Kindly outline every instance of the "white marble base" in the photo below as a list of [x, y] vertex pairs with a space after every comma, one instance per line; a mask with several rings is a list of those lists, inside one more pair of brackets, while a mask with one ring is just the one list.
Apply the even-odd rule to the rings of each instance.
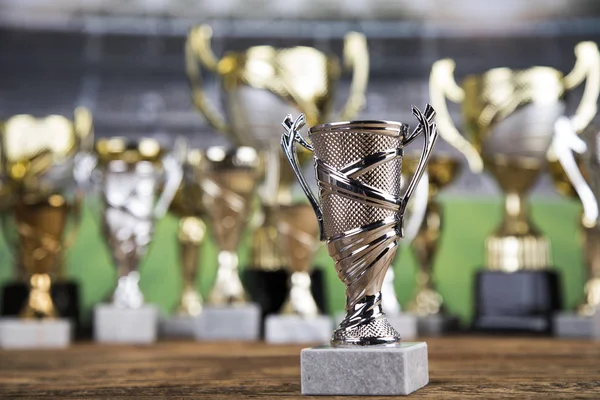
[[309, 348], [301, 350], [301, 390], [303, 395], [407, 395], [427, 385], [429, 380], [427, 346], [424, 342], [406, 342], [391, 347], [381, 346], [365, 346], [338, 348], [323, 346]]
[[156, 342], [157, 336], [158, 310], [156, 306], [147, 304], [139, 308], [135, 309], [122, 308], [116, 307], [111, 304], [99, 304], [94, 309], [94, 339], [99, 342], [104, 343], [145, 344], [150, 344]]
[[260, 335], [261, 313], [260, 307], [256, 304], [252, 303], [242, 305], [222, 306], [205, 306], [201, 314], [196, 320], [195, 330], [194, 334], [197, 340], [206, 341], [254, 341], [258, 340]]
[[63, 318], [57, 319], [45, 319], [41, 320], [13, 318], [8, 317], [6, 318], [0, 318], [0, 348], [9, 349], [27, 349], [50, 348], [64, 348], [70, 345], [73, 328], [72, 322], [68, 319]]
[[554, 326], [553, 332], [555, 336], [563, 338], [600, 339], [600, 312], [596, 312], [596, 315], [590, 317], [582, 316], [572, 312], [563, 312], [555, 314], [553, 322]]
[[161, 318], [159, 325], [160, 336], [167, 338], [194, 338], [194, 334], [197, 317], [173, 315]]
[[265, 321], [265, 341], [268, 343], [278, 344], [291, 343], [329, 343], [334, 329], [332, 320], [329, 316], [321, 315], [313, 317], [304, 318], [299, 316], [289, 315], [269, 315]]

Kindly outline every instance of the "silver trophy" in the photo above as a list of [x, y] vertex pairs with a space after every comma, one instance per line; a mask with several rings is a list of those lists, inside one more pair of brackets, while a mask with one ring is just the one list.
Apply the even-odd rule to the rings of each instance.
[[[334, 346], [393, 344], [400, 342], [400, 336], [388, 321], [381, 305], [382, 296], [381, 290], [385, 275], [396, 253], [399, 239], [403, 237], [403, 221], [407, 203], [421, 178], [437, 137], [433, 108], [428, 105], [424, 113], [413, 106], [413, 113], [420, 124], [413, 132], [406, 124], [384, 121], [366, 121], [344, 122], [319, 125], [309, 129], [309, 137], [312, 143], [307, 142], [298, 131], [306, 123], [302, 113], [294, 122], [289, 114], [283, 122], [285, 131], [282, 137], [282, 146], [289, 162], [301, 186], [313, 207], [319, 223], [322, 240], [327, 242], [329, 254], [333, 258], [338, 275], [346, 287], [346, 316], [334, 333], [330, 343]], [[402, 160], [404, 146], [412, 142], [420, 133], [424, 134], [424, 148], [415, 175], [407, 187], [404, 197], [400, 197]], [[320, 203], [311, 192], [301, 172], [295, 146], [296, 142], [314, 153], [314, 164], [319, 190]]]

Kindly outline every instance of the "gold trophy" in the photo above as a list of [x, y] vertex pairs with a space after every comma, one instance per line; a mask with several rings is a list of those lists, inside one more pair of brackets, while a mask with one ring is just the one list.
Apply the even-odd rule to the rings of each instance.
[[[472, 75], [465, 78], [460, 86], [453, 80], [454, 62], [448, 59], [438, 61], [433, 65], [430, 78], [430, 95], [432, 104], [438, 112], [438, 124], [441, 136], [463, 153], [474, 171], [480, 171], [483, 166], [495, 177], [501, 189], [505, 192], [503, 221], [497, 230], [486, 241], [485, 264], [488, 272], [478, 274], [476, 289], [476, 308], [475, 326], [482, 329], [519, 329], [535, 331], [547, 331], [552, 327], [548, 317], [560, 306], [558, 276], [547, 268], [551, 266], [549, 242], [531, 222], [525, 197], [546, 164], [546, 155], [552, 142], [555, 121], [564, 113], [566, 93], [587, 80], [583, 96], [573, 121], [577, 131], [583, 129], [595, 114], [600, 82], [596, 78], [600, 64], [597, 46], [591, 42], [581, 42], [575, 48], [577, 61], [572, 72], [566, 75], [552, 68], [538, 66], [523, 70], [496, 68], [479, 75]], [[466, 135], [462, 136], [454, 125], [447, 108], [445, 98], [461, 103]], [[525, 285], [529, 290], [520, 290]], [[533, 291], [541, 296], [532, 296]]]
[[578, 136], [571, 121], [567, 117], [563, 117], [555, 124], [556, 132], [553, 143], [552, 156], [556, 157], [556, 161], [551, 163], [555, 185], [560, 192], [569, 196], [579, 196], [583, 207], [581, 222], [584, 239], [584, 261], [586, 268], [586, 281], [584, 287], [584, 296], [575, 313], [568, 311], [559, 313], [555, 316], [554, 325], [556, 335], [561, 337], [600, 338], [600, 229], [598, 224], [599, 218], [600, 182], [600, 155], [598, 148], [600, 133], [597, 127], [590, 126]]
[[[0, 166], [3, 192], [9, 193], [10, 203], [4, 205], [1, 221], [5, 239], [15, 252], [16, 276], [29, 284], [29, 295], [20, 313], [21, 320], [6, 318], [0, 319], [0, 347], [64, 347], [70, 342], [72, 319], [76, 320], [78, 315], [66, 315], [62, 319], [51, 297], [52, 284], [64, 277], [64, 252], [73, 241], [79, 221], [82, 192], [75, 183], [74, 168], [79, 152], [90, 146], [92, 138], [92, 117], [87, 109], [77, 108], [73, 120], [57, 115], [38, 118], [28, 115], [19, 115], [11, 117], [0, 126]], [[74, 287], [74, 294], [69, 298], [69, 302], [77, 302], [77, 293]], [[70, 304], [70, 308], [78, 309], [78, 304]]]
[[[430, 158], [427, 168], [427, 174], [429, 178], [428, 199], [424, 217], [420, 226], [411, 243], [411, 247], [415, 256], [418, 265], [416, 290], [408, 306], [408, 311], [418, 317], [418, 330], [421, 335], [435, 335], [440, 334], [455, 327], [457, 323], [456, 318], [444, 314], [443, 298], [437, 290], [434, 279], [433, 269], [440, 243], [441, 233], [444, 225], [443, 221], [444, 217], [443, 208], [437, 198], [438, 193], [445, 187], [452, 183], [458, 175], [460, 167], [459, 161], [451, 156], [442, 154], [433, 154]], [[409, 159], [406, 164], [408, 174], [413, 176], [418, 160], [414, 159]]]
[[200, 249], [206, 237], [206, 226], [203, 220], [205, 213], [203, 204], [202, 169], [203, 152], [199, 149], [188, 149], [186, 145], [180, 155], [183, 172], [182, 182], [170, 206], [170, 211], [179, 218], [177, 239], [179, 250], [179, 261], [183, 283], [183, 287], [176, 311], [174, 316], [162, 321], [162, 331], [165, 336], [174, 337], [193, 337], [193, 327], [194, 319], [202, 312], [203, 302], [201, 295], [197, 289], [196, 285], [199, 269], [199, 259]]
[[238, 249], [243, 232], [249, 216], [255, 192], [260, 162], [259, 156], [256, 150], [250, 147], [225, 148], [216, 146], [206, 149], [202, 163], [202, 171], [203, 203], [214, 240], [218, 249], [218, 264], [215, 282], [208, 298], [208, 304], [199, 317], [195, 332], [198, 339], [209, 340], [256, 340], [259, 334], [260, 322], [260, 310], [258, 306], [247, 301], [247, 297], [238, 272]]
[[[300, 46], [280, 49], [268, 46], [256, 46], [240, 52], [228, 52], [219, 60], [211, 49], [212, 30], [207, 24], [191, 29], [186, 44], [186, 63], [194, 104], [212, 125], [230, 138], [238, 145], [267, 150], [265, 177], [259, 194], [261, 199], [262, 223], [253, 233], [250, 267], [263, 271], [276, 271], [290, 262], [282, 250], [278, 233], [277, 206], [290, 204], [294, 177], [279, 148], [279, 141], [281, 133], [281, 115], [303, 112], [311, 126], [331, 120], [335, 89], [341, 74], [338, 58], [309, 47]], [[349, 97], [341, 112], [341, 119], [352, 119], [364, 106], [369, 69], [369, 61], [366, 39], [362, 34], [351, 32], [346, 35], [344, 43], [344, 65], [354, 70]], [[221, 98], [225, 115], [218, 114], [205, 93], [201, 73], [201, 68], [216, 74], [221, 82]], [[310, 158], [306, 153], [301, 153], [300, 158], [304, 163]]]

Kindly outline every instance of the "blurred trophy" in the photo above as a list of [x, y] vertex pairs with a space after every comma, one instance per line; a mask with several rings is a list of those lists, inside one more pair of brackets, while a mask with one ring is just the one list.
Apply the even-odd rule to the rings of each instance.
[[[404, 339], [414, 339], [418, 335], [417, 324], [417, 317], [411, 313], [402, 312], [401, 306], [396, 294], [395, 283], [394, 265], [390, 265], [385, 275], [381, 290], [382, 296], [382, 308], [387, 317], [390, 324]], [[423, 221], [427, 207], [429, 179], [427, 171], [425, 171], [416, 187], [413, 195], [406, 207], [406, 220], [404, 234], [404, 241], [409, 244], [412, 243]], [[404, 172], [401, 177], [402, 190], [406, 188], [408, 182], [410, 182], [416, 171], [413, 169], [408, 172], [407, 163], [408, 158], [405, 154]]]
[[[428, 200], [424, 200], [422, 204], [426, 204], [422, 221], [415, 234], [411, 244], [418, 266], [416, 290], [408, 307], [408, 311], [418, 317], [418, 331], [420, 335], [439, 335], [457, 328], [458, 322], [457, 317], [447, 314], [443, 306], [443, 298], [436, 288], [434, 277], [434, 263], [439, 249], [444, 217], [442, 205], [437, 199], [439, 191], [454, 181], [458, 174], [460, 165], [458, 160], [448, 155], [440, 154], [433, 154], [430, 158], [427, 168], [428, 182]], [[409, 159], [406, 164], [406, 168], [409, 174], [413, 174], [418, 161]]]
[[177, 155], [181, 160], [183, 172], [183, 178], [180, 186], [170, 206], [170, 211], [179, 218], [177, 239], [179, 251], [179, 264], [183, 285], [179, 301], [176, 307], [175, 314], [165, 319], [161, 323], [162, 335], [169, 337], [193, 337], [195, 320], [202, 310], [203, 302], [201, 295], [196, 287], [199, 270], [199, 259], [200, 249], [206, 236], [206, 226], [203, 220], [205, 214], [203, 200], [202, 180], [203, 176], [202, 169], [203, 151], [195, 148], [189, 148], [185, 145], [181, 150], [181, 154]]
[[312, 261], [319, 246], [318, 236], [319, 232], [319, 226], [311, 205], [306, 203], [296, 203], [298, 204], [284, 205], [280, 206], [279, 223], [278, 231], [283, 242], [282, 247], [289, 256], [289, 269], [290, 273], [287, 298], [278, 314], [268, 316], [265, 321], [265, 339], [267, 343], [296, 343], [325, 342], [329, 340], [333, 326], [331, 318], [321, 313], [311, 291], [311, 277]]
[[64, 347], [70, 344], [74, 321], [78, 318], [78, 290], [75, 283], [64, 282], [64, 260], [65, 250], [73, 241], [79, 222], [82, 193], [77, 184], [74, 175], [74, 167], [79, 152], [87, 148], [93, 140], [92, 116], [87, 109], [77, 108], [73, 120], [57, 115], [38, 118], [28, 115], [13, 116], [0, 126], [0, 184], [5, 202], [2, 208], [1, 221], [5, 240], [14, 252], [17, 279], [28, 285], [24, 292], [18, 283], [5, 287], [3, 299], [4, 317], [0, 319], [0, 347], [14, 348], [49, 347]]
[[211, 232], [218, 250], [218, 264], [215, 282], [209, 294], [208, 303], [198, 319], [195, 332], [196, 338], [200, 340], [257, 340], [260, 333], [260, 306], [247, 301], [247, 296], [239, 275], [237, 253], [241, 238], [250, 214], [255, 192], [260, 162], [259, 156], [255, 149], [241, 146], [236, 148], [210, 147], [205, 151], [202, 167], [203, 202]]
[[[418, 128], [411, 132], [406, 124], [384, 121], [362, 121], [322, 124], [309, 129], [310, 144], [298, 133], [306, 121], [302, 114], [294, 122], [289, 114], [284, 121], [285, 132], [282, 137], [282, 146], [291, 165], [316, 214], [321, 234], [321, 240], [325, 241], [339, 276], [346, 286], [346, 316], [332, 336], [331, 344], [301, 351], [302, 393], [308, 395], [355, 394], [355, 379], [365, 384], [360, 394], [407, 394], [427, 384], [428, 380], [426, 343], [400, 343], [400, 335], [390, 324], [382, 308], [382, 286], [385, 274], [393, 260], [403, 231], [405, 209], [423, 173], [437, 137], [433, 108], [428, 105], [424, 113], [413, 107], [413, 112], [419, 123]], [[404, 197], [400, 197], [402, 160], [404, 147], [423, 132], [424, 148], [415, 174], [405, 190]], [[313, 195], [302, 174], [296, 151], [296, 142], [314, 153], [314, 166], [319, 189], [319, 199]], [[370, 380], [371, 368], [359, 368], [350, 373], [339, 365], [380, 365], [382, 354], [397, 372], [392, 381]], [[385, 345], [385, 353], [372, 345]]]
[[[285, 285], [288, 277], [285, 268], [290, 261], [282, 248], [278, 230], [279, 206], [291, 203], [294, 177], [279, 148], [279, 141], [281, 133], [281, 115], [300, 112], [305, 114], [308, 122], [312, 125], [329, 121], [331, 117], [337, 84], [341, 76], [341, 70], [338, 58], [311, 47], [300, 46], [280, 49], [269, 46], [255, 46], [239, 52], [228, 51], [219, 61], [211, 49], [212, 30], [207, 24], [193, 28], [190, 32], [186, 45], [186, 65], [194, 103], [199, 110], [216, 129], [225, 134], [237, 145], [248, 146], [267, 151], [265, 174], [259, 193], [261, 204], [261, 214], [258, 224], [253, 229], [249, 269], [244, 270], [244, 278], [247, 283], [250, 296], [261, 305], [264, 313], [278, 312], [286, 297]], [[352, 119], [364, 106], [369, 70], [369, 58], [365, 36], [351, 31], [344, 37], [344, 65], [353, 70], [349, 96], [341, 112], [341, 119]], [[218, 114], [205, 93], [201, 68], [217, 76], [221, 86], [220, 96], [225, 116]], [[307, 152], [301, 152], [299, 158], [302, 165], [310, 159]], [[314, 281], [320, 281], [320, 269], [314, 269]]]
[[112, 304], [98, 304], [94, 310], [94, 338], [100, 342], [129, 343], [147, 344], [156, 341], [158, 311], [156, 306], [145, 303], [139, 284], [140, 275], [138, 271], [140, 262], [147, 253], [152, 240], [156, 220], [164, 216], [180, 184], [182, 177], [181, 163], [154, 139], [144, 138], [137, 140], [119, 137], [97, 140], [95, 156], [88, 154], [86, 160], [80, 163], [77, 179], [90, 182], [100, 200], [99, 211], [101, 232], [117, 270], [117, 286], [112, 295]]
[[583, 206], [583, 215], [581, 221], [584, 238], [584, 261], [586, 269], [586, 281], [584, 287], [584, 296], [575, 313], [569, 311], [558, 313], [554, 321], [554, 331], [556, 335], [561, 337], [600, 338], [600, 228], [598, 224], [600, 191], [600, 131], [597, 127], [591, 126], [584, 130], [579, 137], [571, 121], [565, 117], [561, 117], [555, 124], [556, 131], [553, 143], [553, 153], [557, 158], [574, 191], [579, 197]]
[[[437, 61], [432, 68], [430, 80], [430, 94], [432, 103], [438, 112], [438, 122], [441, 136], [465, 155], [473, 171], [480, 171], [483, 165], [492, 174], [505, 194], [504, 218], [499, 228], [486, 241], [486, 270], [478, 273], [476, 278], [475, 311], [474, 328], [484, 330], [521, 330], [535, 332], [550, 332], [552, 314], [560, 307], [559, 275], [551, 268], [550, 243], [533, 224], [527, 209], [526, 196], [546, 164], [546, 155], [550, 147], [554, 133], [554, 123], [564, 113], [566, 93], [586, 79], [586, 85], [581, 103], [573, 120], [576, 130], [583, 129], [594, 116], [600, 83], [597, 78], [599, 63], [598, 49], [594, 43], [584, 42], [576, 45], [577, 62], [572, 72], [565, 76], [560, 71], [547, 67], [534, 67], [523, 70], [496, 68], [479, 75], [467, 76], [459, 87], [453, 79], [454, 62], [448, 59]], [[461, 103], [465, 122], [466, 138], [459, 133], [452, 121], [446, 106], [445, 98]]]

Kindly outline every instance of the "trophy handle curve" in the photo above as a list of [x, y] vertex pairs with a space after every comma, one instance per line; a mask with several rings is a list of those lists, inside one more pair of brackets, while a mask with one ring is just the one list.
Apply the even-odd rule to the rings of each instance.
[[414, 191], [414, 196], [412, 200], [410, 217], [407, 219], [404, 230], [405, 234], [404, 235], [405, 239], [409, 244], [415, 238], [422, 224], [425, 217], [428, 203], [429, 191], [429, 176], [427, 170], [425, 170]]
[[194, 104], [212, 126], [216, 129], [222, 132], [228, 132], [229, 128], [223, 116], [218, 112], [216, 107], [211, 103], [204, 89], [202, 75], [200, 65], [201, 64], [208, 70], [217, 73], [218, 60], [215, 56], [210, 46], [210, 40], [212, 37], [212, 29], [207, 25], [201, 25], [191, 29], [188, 34], [185, 44], [185, 55], [186, 71], [189, 83], [192, 93], [192, 100]]
[[181, 160], [181, 154], [186, 151], [187, 142], [183, 139], [177, 139], [172, 154], [167, 154], [163, 157], [162, 162], [165, 172], [165, 181], [162, 192], [156, 203], [154, 210], [154, 218], [161, 218], [166, 214], [171, 203], [180, 187], [183, 177], [183, 168]]
[[576, 132], [581, 132], [584, 128], [588, 126], [596, 114], [597, 110], [597, 103], [600, 92], [600, 53], [596, 44], [590, 41], [578, 43], [575, 47], [575, 52], [577, 59], [574, 68], [568, 75], [564, 77], [564, 84], [566, 89], [572, 89], [576, 87], [586, 80], [583, 96], [575, 113], [571, 120], [572, 125]]
[[424, 142], [423, 151], [413, 177], [408, 185], [403, 197], [402, 196], [399, 212], [403, 214], [407, 204], [426, 169], [427, 163], [431, 154], [438, 135], [436, 124], [434, 121], [435, 111], [431, 105], [427, 104], [424, 114], [417, 107], [412, 106], [413, 115], [417, 118], [419, 124], [411, 134], [406, 136], [403, 145], [409, 145], [419, 134], [423, 133], [425, 137]]
[[450, 59], [442, 59], [434, 63], [431, 70], [429, 84], [430, 101], [437, 113], [437, 123], [439, 126], [439, 132], [443, 139], [464, 155], [472, 172], [478, 173], [483, 170], [483, 162], [481, 157], [472, 144], [461, 135], [453, 122], [447, 107], [446, 98], [455, 103], [459, 103], [464, 100], [465, 94], [463, 90], [455, 81], [454, 76], [455, 62]]
[[582, 222], [585, 227], [592, 227], [596, 225], [599, 212], [598, 203], [590, 187], [583, 176], [578, 166], [573, 153], [584, 154], [587, 150], [587, 144], [578, 136], [571, 120], [563, 116], [556, 121], [554, 126], [555, 132], [552, 144], [553, 150], [566, 174], [573, 185], [581, 201], [584, 213]]
[[366, 37], [362, 33], [354, 32], [350, 32], [345, 35], [344, 40], [343, 58], [345, 68], [351, 68], [353, 70], [349, 96], [340, 113], [340, 120], [352, 120], [363, 108], [366, 101], [365, 94], [368, 83], [369, 73], [369, 55]]
[[285, 129], [281, 138], [281, 145], [284, 153], [301, 187], [308, 199], [315, 213], [319, 227], [321, 241], [325, 240], [324, 234], [323, 217], [323, 213], [320, 205], [316, 197], [308, 185], [302, 173], [295, 145], [296, 142], [308, 150], [314, 152], [313, 146], [304, 139], [298, 131], [306, 124], [305, 114], [300, 114], [294, 122], [292, 117], [289, 113], [285, 118], [282, 124]]

